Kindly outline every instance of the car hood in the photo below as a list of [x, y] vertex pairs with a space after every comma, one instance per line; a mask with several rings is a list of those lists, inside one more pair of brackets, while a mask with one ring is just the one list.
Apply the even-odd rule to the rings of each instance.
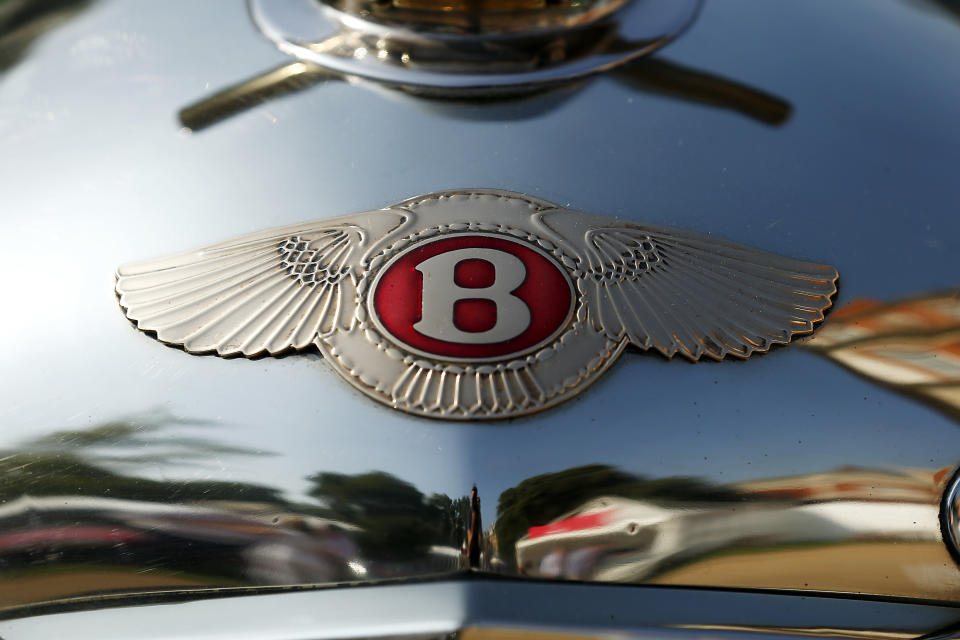
[[[656, 56], [576, 84], [529, 96], [484, 102], [431, 100], [355, 81], [326, 80], [280, 96], [257, 96], [235, 113], [185, 123], [182, 110], [220, 89], [290, 61], [257, 31], [242, 7], [210, 3], [63, 3], [0, 62], [3, 336], [0, 452], [0, 606], [10, 608], [95, 594], [368, 582], [474, 571], [538, 579], [848, 592], [959, 601], [960, 575], [941, 534], [941, 500], [960, 453], [960, 264], [958, 70], [943, 62], [960, 58], [960, 23], [940, 4], [889, 1], [882, 3], [709, 3], [687, 33]], [[313, 351], [250, 359], [195, 355], [159, 344], [126, 319], [113, 289], [118, 265], [185, 250], [272, 227], [377, 209], [419, 194], [459, 188], [509, 189], [581, 211], [702, 232], [803, 261], [834, 265], [841, 275], [833, 309], [815, 335], [742, 361], [690, 362], [632, 349], [578, 397], [534, 415], [493, 422], [453, 422], [408, 415], [360, 395]]]

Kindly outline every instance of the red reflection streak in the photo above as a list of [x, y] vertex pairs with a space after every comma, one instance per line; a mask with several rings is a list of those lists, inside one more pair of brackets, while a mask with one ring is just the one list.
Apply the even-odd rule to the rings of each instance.
[[536, 526], [528, 528], [528, 539], [534, 539], [540, 537], [561, 533], [567, 533], [604, 526], [610, 522], [614, 510], [610, 510], [575, 516], [553, 523], [541, 526]]

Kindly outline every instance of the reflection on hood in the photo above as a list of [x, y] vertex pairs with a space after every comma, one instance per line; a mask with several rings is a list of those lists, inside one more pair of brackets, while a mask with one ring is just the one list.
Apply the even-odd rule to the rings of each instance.
[[960, 291], [949, 291], [888, 303], [865, 299], [858, 299], [832, 313], [824, 327], [803, 344], [864, 377], [939, 409], [953, 419], [960, 420]]

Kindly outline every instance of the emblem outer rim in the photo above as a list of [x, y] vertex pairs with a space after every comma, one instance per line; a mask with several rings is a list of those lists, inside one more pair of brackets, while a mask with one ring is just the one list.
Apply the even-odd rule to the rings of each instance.
[[[536, 352], [557, 340], [570, 329], [571, 321], [575, 318], [577, 309], [581, 302], [581, 298], [572, 280], [570, 271], [540, 247], [508, 234], [465, 230], [452, 232], [416, 242], [402, 249], [379, 267], [364, 297], [364, 305], [367, 311], [367, 316], [378, 331], [398, 347], [411, 353], [434, 361], [466, 364], [481, 363], [508, 362]], [[458, 236], [489, 237], [512, 242], [537, 252], [562, 274], [570, 292], [570, 305], [563, 321], [549, 336], [529, 347], [500, 356], [486, 357], [461, 357], [445, 356], [415, 348], [398, 338], [381, 321], [374, 305], [374, 297], [381, 280], [390, 268], [406, 255], [429, 244], [453, 238]]]
[[379, 407], [398, 413], [409, 419], [426, 419], [439, 422], [471, 423], [502, 422], [532, 416], [553, 408], [578, 396], [591, 387], [616, 362], [627, 348], [629, 341], [624, 339], [614, 340], [606, 337], [608, 349], [599, 355], [599, 366], [586, 372], [580, 381], [553, 396], [542, 404], [506, 413], [477, 415], [469, 414], [443, 414], [428, 412], [406, 408], [400, 403], [385, 400], [383, 394], [374, 386], [366, 383], [344, 363], [336, 349], [321, 338], [317, 338], [314, 342], [322, 357], [332, 363], [332, 368], [337, 368], [350, 374], [339, 376], [348, 384], [376, 402]]

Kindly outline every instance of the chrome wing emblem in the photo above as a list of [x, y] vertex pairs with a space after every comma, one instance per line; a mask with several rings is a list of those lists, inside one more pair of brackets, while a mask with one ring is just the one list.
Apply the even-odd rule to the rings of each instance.
[[445, 419], [494, 419], [522, 415], [550, 407], [586, 388], [630, 345], [688, 359], [746, 357], [814, 330], [836, 291], [837, 269], [777, 256], [702, 234], [575, 212], [529, 196], [492, 190], [442, 192], [415, 198], [381, 210], [273, 229], [170, 257], [120, 266], [116, 286], [121, 306], [138, 328], [191, 353], [255, 356], [316, 347], [343, 377], [375, 400], [410, 413]]

